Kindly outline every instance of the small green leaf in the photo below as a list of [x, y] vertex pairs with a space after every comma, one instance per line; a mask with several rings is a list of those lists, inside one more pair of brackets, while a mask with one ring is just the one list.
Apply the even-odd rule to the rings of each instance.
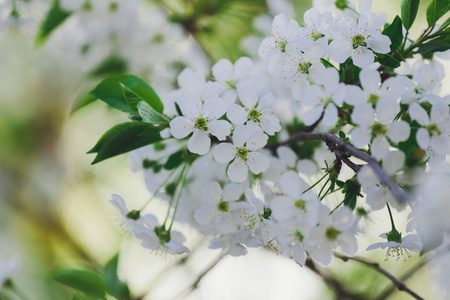
[[71, 114], [72, 114], [82, 108], [94, 102], [98, 99], [94, 96], [86, 92], [88, 91], [84, 90], [83, 90], [74, 102], [71, 110]]
[[354, 65], [352, 59], [348, 58], [345, 62], [340, 64], [339, 72], [340, 76], [340, 82], [343, 82], [347, 84], [358, 84], [359, 82], [359, 74], [361, 70], [362, 69]]
[[336, 67], [327, 60], [322, 58], [320, 60], [325, 67], [328, 68], [334, 68]]
[[91, 90], [91, 94], [115, 108], [124, 112], [130, 113], [134, 112], [127, 102], [124, 95], [123, 86], [127, 87], [131, 91], [141, 99], [146, 102], [156, 110], [157, 112], [162, 113], [164, 107], [160, 99], [154, 90], [146, 83], [141, 79], [133, 75], [125, 74], [116, 74], [108, 77], [98, 84], [92, 92]]
[[86, 153], [97, 153], [97, 155], [92, 163], [95, 164], [101, 161], [114, 156], [125, 153], [152, 143], [162, 140], [160, 133], [161, 128], [145, 123], [126, 122], [117, 125], [108, 130], [99, 140], [95, 146], [89, 151]]
[[426, 13], [428, 26], [431, 27], [435, 24], [437, 20], [438, 20], [448, 11], [450, 3], [449, 0], [433, 0], [429, 5]]
[[400, 62], [393, 57], [393, 56], [386, 54], [377, 54], [376, 60], [382, 65], [386, 67], [392, 68], [394, 69], [400, 66]]
[[176, 152], [170, 155], [167, 161], [164, 165], [164, 169], [169, 170], [176, 168], [182, 164], [183, 160], [183, 154], [187, 151], [184, 149], [181, 150]]
[[104, 270], [104, 274], [106, 289], [107, 293], [111, 295], [120, 300], [125, 300], [130, 298], [130, 292], [127, 284], [123, 282], [119, 279], [117, 271], [118, 271], [118, 267], [119, 255], [117, 254], [107, 263]]
[[59, 270], [55, 271], [50, 275], [53, 279], [63, 284], [97, 298], [104, 299], [105, 297], [105, 285], [102, 279], [96, 275], [88, 271], [81, 270], [68, 269], [64, 270]]
[[71, 12], [66, 11], [61, 8], [59, 0], [55, 0], [52, 6], [44, 18], [41, 24], [37, 34], [35, 42], [35, 46], [41, 46], [55, 29], [63, 23], [71, 14]]
[[414, 22], [415, 19], [417, 14], [420, 2], [420, 0], [402, 0], [401, 5], [401, 19], [403, 23], [404, 29], [409, 30]]
[[112, 74], [123, 73], [127, 71], [128, 69], [128, 65], [127, 61], [123, 58], [119, 56], [115, 55], [112, 55], [107, 57], [91, 70], [87, 73], [91, 76], [95, 77], [108, 75]]
[[442, 52], [446, 51], [450, 49], [450, 30], [446, 29], [442, 34], [435, 38], [429, 41], [428, 41], [422, 45], [417, 49], [416, 53], [424, 54], [438, 52]]
[[[442, 30], [449, 26], [450, 24], [450, 17], [446, 19], [439, 28], [438, 30]], [[450, 9], [450, 6], [449, 7]]]
[[403, 39], [402, 24], [402, 22], [399, 16], [396, 16], [391, 24], [383, 30], [382, 34], [383, 34], [389, 37], [391, 41], [390, 49], [393, 52], [397, 50], [401, 44]]
[[139, 101], [137, 105], [137, 109], [144, 122], [150, 123], [153, 124], [167, 124], [171, 121], [169, 119], [155, 110], [147, 103], [143, 101]]
[[345, 182], [344, 190], [343, 188], [343, 193], [345, 194], [344, 201], [344, 205], [354, 210], [356, 206], [357, 201], [357, 197], [360, 196], [361, 190], [361, 186], [356, 179], [350, 179]]

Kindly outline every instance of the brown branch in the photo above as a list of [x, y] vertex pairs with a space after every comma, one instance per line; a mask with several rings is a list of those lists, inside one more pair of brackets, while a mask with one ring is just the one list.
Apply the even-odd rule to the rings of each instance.
[[226, 256], [226, 252], [222, 252], [203, 272], [198, 275], [196, 280], [188, 287], [173, 298], [173, 299], [177, 299], [182, 296], [184, 295], [186, 296], [190, 294], [193, 290], [197, 289], [199, 284], [204, 277]]
[[421, 300], [425, 300], [413, 291], [404, 283], [398, 279], [393, 275], [382, 268], [380, 267], [378, 263], [374, 263], [366, 260], [366, 259], [359, 257], [349, 257], [336, 253], [335, 252], [335, 256], [343, 260], [344, 261], [352, 260], [363, 264], [369, 266], [373, 268], [377, 271], [382, 274], [390, 280], [391, 280], [393, 284], [397, 287], [398, 290], [403, 291], [409, 294], [416, 299]]
[[374, 172], [381, 183], [388, 188], [395, 198], [402, 203], [406, 203], [410, 202], [409, 197], [396, 183], [391, 180], [391, 179], [379, 165], [377, 161], [373, 157], [349, 144], [346, 143], [338, 137], [330, 133], [318, 132], [306, 132], [302, 131], [294, 135], [284, 142], [270, 145], [269, 148], [276, 148], [280, 146], [304, 140], [321, 140], [325, 142], [330, 150], [334, 152], [336, 156], [340, 159], [356, 172], [360, 171], [360, 167], [349, 160], [347, 155], [343, 153], [347, 152], [351, 155], [367, 162]]
[[344, 286], [338, 281], [334, 278], [322, 272], [314, 263], [310, 258], [307, 258], [305, 265], [305, 266], [322, 278], [327, 285], [335, 291], [336, 295], [336, 299], [345, 300], [361, 300], [366, 299], [364, 296], [351, 292], [344, 288]]

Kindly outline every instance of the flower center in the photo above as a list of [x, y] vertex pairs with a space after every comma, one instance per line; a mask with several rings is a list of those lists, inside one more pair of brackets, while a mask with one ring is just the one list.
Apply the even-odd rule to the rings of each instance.
[[306, 206], [306, 201], [304, 200], [297, 200], [296, 202], [295, 200], [294, 206], [299, 209], [305, 210]]
[[109, 6], [109, 11], [112, 12], [112, 13], [117, 11], [119, 7], [119, 4], [116, 2], [111, 2]]
[[336, 227], [331, 226], [327, 228], [325, 232], [325, 236], [328, 240], [332, 241], [336, 240], [339, 234], [341, 234], [342, 233], [335, 228]]
[[426, 128], [431, 136], [432, 135], [434, 134], [432, 133], [437, 133], [439, 136], [441, 133], [441, 132], [439, 128], [436, 123], [433, 123], [427, 126], [426, 127]]
[[298, 69], [299, 72], [305, 74], [309, 74], [309, 68], [310, 68], [312, 64], [310, 63], [305, 63], [299, 62]]
[[314, 41], [316, 41], [321, 38], [325, 36], [324, 35], [320, 33], [317, 33], [314, 29], [311, 33], [311, 36]]
[[296, 239], [300, 242], [302, 242], [304, 238], [304, 236], [300, 231], [296, 229], [294, 232], [294, 235]]
[[222, 200], [218, 202], [217, 207], [218, 210], [224, 212], [228, 212], [229, 208], [229, 202], [225, 201], [222, 201]]
[[360, 46], [367, 46], [364, 36], [360, 35], [356, 35], [352, 37], [353, 50], [359, 47]]
[[200, 117], [196, 119], [195, 123], [194, 128], [196, 128], [203, 131], [207, 131], [208, 129], [207, 124], [207, 120], [205, 118], [201, 117]]
[[375, 122], [371, 127], [372, 135], [376, 136], [380, 134], [385, 134], [387, 131], [386, 126], [378, 122]]
[[276, 41], [276, 42], [280, 48], [280, 51], [284, 53], [286, 49], [287, 41], [288, 40], [283, 40], [281, 41]]
[[348, 7], [347, 2], [347, 0], [336, 0], [335, 3], [336, 8], [340, 9], [338, 10], [343, 10]]
[[252, 121], [257, 123], [261, 122], [260, 121], [259, 117], [260, 118], [262, 114], [261, 112], [254, 108], [248, 112], [248, 121]]
[[229, 79], [231, 80], [226, 81], [226, 84], [232, 89], [236, 89], [236, 87], [237, 81], [235, 80]]
[[127, 213], [126, 217], [129, 219], [135, 220], [135, 221], [139, 219], [140, 217], [140, 211], [138, 210], [133, 210], [128, 213]]
[[244, 161], [247, 161], [248, 157], [247, 159], [248, 149], [245, 147], [239, 147], [238, 149], [237, 147], [236, 153], [237, 151], [237, 156]]
[[378, 95], [374, 94], [370, 94], [369, 98], [368, 99], [368, 103], [373, 104], [371, 105], [375, 106], [380, 98]]
[[386, 236], [388, 241], [392, 241], [396, 242], [400, 244], [402, 241], [402, 234], [395, 229], [393, 229], [388, 233], [386, 233]]
[[91, 1], [87, 0], [82, 4], [82, 11], [88, 12], [93, 10], [93, 7]]
[[171, 239], [170, 231], [166, 230], [164, 226], [164, 225], [160, 227], [156, 227], [155, 226], [154, 231], [159, 239], [160, 243], [163, 244], [168, 243]]

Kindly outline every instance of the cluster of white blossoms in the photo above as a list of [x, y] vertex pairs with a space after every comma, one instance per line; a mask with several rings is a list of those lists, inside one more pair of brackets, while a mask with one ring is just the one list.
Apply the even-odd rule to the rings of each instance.
[[[390, 37], [383, 33], [386, 21], [383, 14], [371, 12], [371, 1], [359, 1], [357, 7], [347, 1], [317, 1], [304, 15], [302, 25], [281, 13], [273, 19], [271, 30], [259, 46], [259, 57], [238, 59], [235, 64], [223, 58], [212, 67], [210, 80], [200, 71], [187, 68], [178, 75], [178, 88], [165, 98], [165, 114], [171, 118], [164, 140], [134, 151], [131, 156], [133, 171], [143, 171], [146, 184], [153, 197], [164, 199], [170, 204], [165, 220], [160, 224], [152, 214], [145, 214], [140, 210], [129, 210], [120, 196], [114, 194], [112, 202], [120, 211], [125, 225], [145, 248], [179, 254], [187, 251], [182, 234], [171, 229], [174, 221], [186, 223], [210, 237], [210, 249], [224, 248], [232, 256], [246, 255], [248, 247], [268, 247], [304, 265], [307, 257], [324, 265], [329, 265], [336, 250], [352, 257], [358, 250], [357, 235], [365, 231], [359, 221], [373, 210], [385, 209], [391, 218], [392, 230], [381, 235], [387, 242], [361, 246], [368, 249], [388, 248], [387, 255], [406, 257], [410, 251], [419, 252], [449, 232], [450, 225], [443, 212], [432, 225], [427, 218], [443, 205], [445, 193], [437, 191], [448, 185], [442, 178], [437, 182], [427, 177], [436, 175], [436, 165], [445, 163], [445, 157], [450, 154], [450, 97], [439, 96], [444, 71], [438, 59], [422, 59], [420, 55], [404, 57], [401, 67], [386, 63], [394, 54]], [[313, 133], [317, 130], [338, 135], [350, 147], [370, 155], [380, 166], [387, 178], [409, 193], [411, 199], [406, 203], [397, 198], [371, 165], [354, 165], [350, 153], [327, 140], [323, 142], [305, 141], [296, 133]], [[396, 229], [391, 208], [412, 211], [407, 229], [412, 233], [405, 237]], [[401, 49], [413, 42], [405, 38]], [[423, 240], [424, 236], [433, 237], [431, 242]], [[440, 171], [449, 177], [448, 168]], [[428, 184], [418, 188], [423, 179]], [[437, 193], [442, 196], [428, 200]], [[345, 169], [347, 163], [354, 170]]]

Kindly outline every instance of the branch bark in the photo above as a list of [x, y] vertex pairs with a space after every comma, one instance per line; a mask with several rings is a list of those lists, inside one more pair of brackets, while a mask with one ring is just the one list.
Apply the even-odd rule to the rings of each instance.
[[366, 260], [366, 259], [359, 257], [349, 257], [336, 253], [335, 252], [335, 256], [345, 261], [351, 260], [364, 264], [373, 268], [377, 271], [382, 274], [390, 280], [391, 280], [394, 285], [401, 291], [403, 291], [409, 294], [416, 299], [420, 300], [424, 300], [424, 298], [423, 298], [410, 289], [407, 285], [398, 279], [393, 275], [382, 268], [380, 267], [378, 263], [374, 263]]
[[345, 152], [347, 152], [351, 155], [367, 162], [374, 172], [381, 183], [382, 184], [387, 187], [396, 199], [403, 203], [409, 203], [410, 201], [409, 197], [389, 176], [379, 165], [377, 161], [373, 157], [349, 144], [346, 143], [338, 137], [330, 133], [318, 132], [309, 132], [301, 131], [285, 141], [277, 144], [270, 145], [269, 148], [276, 148], [280, 146], [304, 140], [320, 140], [324, 141], [329, 149], [340, 159], [356, 172], [358, 172], [361, 167], [351, 162]]

